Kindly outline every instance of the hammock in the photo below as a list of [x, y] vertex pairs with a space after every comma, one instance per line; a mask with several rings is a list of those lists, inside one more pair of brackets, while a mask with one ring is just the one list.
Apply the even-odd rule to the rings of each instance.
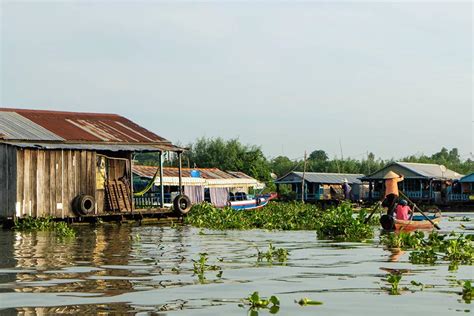
[[143, 190], [138, 192], [134, 192], [134, 197], [140, 197], [147, 193], [153, 186], [158, 175], [160, 170], [160, 168], [157, 168], [157, 170], [154, 175], [153, 177]]

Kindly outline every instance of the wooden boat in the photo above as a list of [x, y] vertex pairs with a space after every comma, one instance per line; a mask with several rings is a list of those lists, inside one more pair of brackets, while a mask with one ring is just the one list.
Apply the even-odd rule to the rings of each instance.
[[228, 204], [232, 209], [237, 210], [249, 210], [258, 209], [263, 207], [267, 205], [269, 201], [275, 198], [276, 198], [277, 194], [273, 193], [269, 194], [259, 195], [253, 198], [240, 200], [232, 200], [228, 202]]
[[381, 224], [383, 229], [390, 231], [396, 230], [411, 231], [420, 229], [421, 230], [426, 229], [430, 229], [434, 228], [433, 224], [438, 224], [441, 220], [441, 213], [436, 214], [427, 216], [431, 221], [431, 222], [421, 215], [415, 215], [409, 220], [399, 220], [387, 215], [382, 215], [380, 219]]
[[[434, 227], [432, 223], [423, 216], [421, 215], [414, 215], [411, 220], [402, 220], [394, 219], [394, 222], [395, 230], [401, 230], [408, 231], [406, 230], [428, 229], [433, 229]], [[441, 220], [441, 216], [439, 215], [431, 215], [433, 216], [428, 216], [433, 223], [438, 224]]]

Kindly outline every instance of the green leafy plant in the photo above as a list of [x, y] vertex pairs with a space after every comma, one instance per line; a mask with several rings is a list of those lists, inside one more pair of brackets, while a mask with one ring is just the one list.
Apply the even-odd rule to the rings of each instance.
[[411, 252], [409, 256], [409, 261], [414, 264], [435, 264], [438, 259], [438, 258], [437, 254], [433, 248], [434, 247], [426, 247], [426, 248], [419, 250]]
[[423, 246], [423, 242], [424, 234], [421, 232], [410, 233], [401, 231], [396, 233], [392, 232], [386, 234], [381, 237], [381, 243], [385, 245], [388, 248], [413, 249], [417, 249]]
[[399, 284], [402, 277], [403, 276], [399, 273], [392, 273], [387, 276], [387, 281], [391, 286], [391, 287], [389, 291], [390, 295], [400, 295]]
[[462, 298], [466, 303], [470, 304], [473, 296], [474, 296], [474, 288], [470, 280], [466, 280], [465, 282], [464, 280], [462, 291]]
[[374, 231], [371, 225], [365, 223], [365, 214], [360, 212], [358, 216], [353, 216], [354, 213], [352, 207], [349, 203], [342, 203], [341, 205], [332, 208], [323, 212], [318, 219], [316, 225], [316, 229], [318, 236], [318, 238], [323, 239], [323, 238], [330, 239], [348, 241], [361, 241], [372, 238], [374, 235]]
[[278, 312], [280, 307], [280, 301], [277, 296], [272, 296], [268, 299], [260, 296], [257, 290], [250, 295], [246, 298], [242, 300], [242, 304], [240, 305], [241, 307], [246, 306], [244, 305], [250, 306], [250, 311], [255, 311], [261, 309], [269, 309], [270, 313], [274, 314]]
[[274, 247], [272, 244], [269, 244], [269, 248], [266, 252], [260, 251], [257, 247], [257, 262], [261, 262], [265, 259], [267, 262], [271, 263], [274, 261], [276, 261], [280, 263], [286, 262], [289, 255], [289, 251], [287, 249]]
[[55, 222], [52, 217], [36, 218], [29, 216], [24, 218], [15, 220], [13, 228], [16, 230], [29, 232], [34, 231], [51, 231], [55, 233], [58, 238], [63, 239], [72, 238], [76, 236], [76, 232], [71, 226], [64, 222]]
[[215, 271], [220, 270], [217, 275], [218, 278], [222, 277], [222, 271], [220, 266], [214, 265], [209, 265], [207, 264], [208, 260], [208, 254], [206, 253], [199, 253], [200, 256], [198, 260], [192, 260], [193, 262], [193, 268], [194, 274], [198, 276], [198, 279], [200, 283], [205, 283], [206, 278], [205, 277], [205, 272], [208, 271]]

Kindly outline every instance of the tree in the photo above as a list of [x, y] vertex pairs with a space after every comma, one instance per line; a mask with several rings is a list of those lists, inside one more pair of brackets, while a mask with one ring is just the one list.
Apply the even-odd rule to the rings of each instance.
[[328, 156], [324, 150], [315, 150], [309, 154], [309, 160], [311, 160], [321, 162], [325, 162], [329, 159]]
[[293, 161], [288, 158], [289, 157], [283, 156], [279, 156], [277, 157], [272, 159], [270, 162], [271, 169], [273, 173], [274, 173], [279, 177], [283, 176], [290, 172], [290, 171], [294, 170], [298, 163]]

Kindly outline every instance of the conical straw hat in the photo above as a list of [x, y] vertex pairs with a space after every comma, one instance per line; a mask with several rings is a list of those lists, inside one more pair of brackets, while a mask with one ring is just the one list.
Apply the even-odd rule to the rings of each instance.
[[386, 173], [383, 177], [383, 179], [388, 179], [399, 178], [400, 176], [394, 172], [392, 171], [390, 171]]

